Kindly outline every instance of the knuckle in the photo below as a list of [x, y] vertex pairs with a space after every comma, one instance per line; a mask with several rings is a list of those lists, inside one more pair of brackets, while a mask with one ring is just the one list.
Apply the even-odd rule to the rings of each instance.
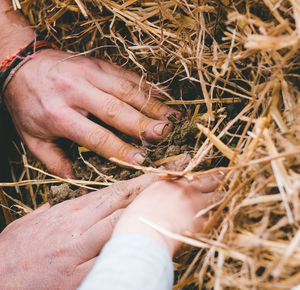
[[74, 88], [74, 82], [70, 80], [72, 79], [67, 74], [62, 72], [63, 73], [58, 74], [56, 73], [50, 77], [53, 84], [53, 89], [60, 92], [68, 92], [73, 86]]
[[105, 70], [107, 66], [107, 62], [103, 60], [97, 59], [97, 64], [100, 70], [105, 71]]
[[61, 116], [63, 114], [60, 114], [60, 109], [57, 105], [50, 102], [45, 102], [47, 103], [43, 104], [43, 113], [45, 120], [49, 120], [55, 124], [60, 122]]
[[147, 131], [151, 124], [153, 120], [152, 120], [149, 118], [145, 116], [141, 116], [138, 122], [138, 126], [139, 132], [140, 134], [144, 134]]
[[[55, 249], [54, 249], [52, 253], [52, 255], [50, 255], [50, 257], [52, 261], [55, 260], [59, 259], [61, 257], [66, 255], [67, 251], [65, 247], [59, 247]], [[69, 267], [67, 270], [69, 271]]]
[[124, 160], [128, 160], [130, 158], [128, 157], [132, 155], [132, 147], [130, 145], [126, 144], [125, 144], [119, 148], [119, 150], [118, 154], [120, 159]]
[[110, 98], [103, 104], [105, 105], [103, 105], [105, 113], [111, 118], [113, 118], [119, 114], [122, 110], [124, 105], [123, 102], [120, 101], [116, 99]]
[[62, 275], [65, 277], [71, 279], [69, 278], [73, 278], [75, 270], [76, 269], [75, 266], [67, 266], [69, 267], [64, 267], [62, 270]]
[[111, 186], [112, 194], [112, 196], [118, 197], [122, 195], [125, 188], [124, 187], [124, 182], [122, 181], [118, 182], [117, 182]]
[[185, 196], [188, 192], [188, 190], [186, 186], [177, 186], [173, 185], [173, 191], [179, 196]]
[[62, 124], [68, 124], [68, 120], [66, 118], [66, 112], [65, 108], [60, 107], [56, 106], [53, 106], [53, 109], [51, 113], [51, 116], [53, 120], [57, 126], [58, 127], [62, 127]]
[[136, 194], [136, 190], [129, 185], [128, 184], [126, 181], [122, 181], [115, 183], [113, 186], [113, 193], [112, 193], [115, 199], [126, 202], [129, 202], [135, 198]]
[[160, 113], [163, 108], [164, 108], [164, 104], [161, 102], [157, 100], [152, 99], [152, 101], [151, 99], [148, 103], [149, 108], [153, 111], [151, 112]]
[[88, 76], [94, 73], [98, 70], [98, 66], [89, 58], [85, 58], [87, 59], [80, 60], [82, 61], [77, 63], [76, 64], [80, 70], [83, 74], [84, 75]]
[[69, 59], [68, 58], [68, 62], [74, 66], [74, 68], [77, 68], [81, 70], [85, 68], [85, 67], [90, 65], [94, 63], [90, 60], [93, 58], [89, 57], [85, 57], [79, 56], [81, 57], [77, 57]]
[[[77, 238], [74, 234], [74, 237], [68, 246], [71, 252], [74, 253], [79, 256], [83, 256], [85, 251], [85, 247], [84, 247], [83, 243], [78, 242], [79, 238], [77, 235]], [[69, 267], [68, 271], [73, 272], [71, 271], [75, 269], [71, 267], [73, 266], [72, 265], [69, 265]]]
[[118, 210], [116, 211], [112, 214], [109, 217], [109, 225], [111, 229], [113, 229], [119, 220], [122, 212], [122, 210]]
[[95, 150], [103, 148], [109, 146], [111, 141], [111, 135], [106, 132], [98, 128], [89, 132], [87, 138], [88, 146], [91, 150]]
[[126, 99], [132, 99], [136, 97], [138, 93], [138, 91], [135, 84], [132, 82], [131, 81], [122, 79], [120, 82], [120, 88], [123, 93], [122, 93]]

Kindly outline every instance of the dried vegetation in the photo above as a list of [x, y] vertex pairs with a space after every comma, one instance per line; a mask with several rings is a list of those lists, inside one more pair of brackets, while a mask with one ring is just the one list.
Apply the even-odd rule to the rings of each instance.
[[[89, 53], [138, 72], [146, 79], [169, 88], [165, 95], [167, 104], [181, 106], [187, 113], [188, 118], [194, 120], [200, 115], [206, 114], [207, 123], [197, 125], [201, 136], [206, 136], [205, 141], [196, 143], [193, 157], [184, 171], [177, 173], [148, 168], [140, 168], [146, 171], [154, 170], [165, 176], [180, 175], [192, 179], [200, 172], [193, 170], [208, 160], [225, 156], [229, 161], [223, 186], [227, 193], [225, 200], [213, 214], [203, 233], [180, 238], [201, 249], [193, 256], [187, 250], [182, 256], [177, 267], [180, 272], [175, 290], [198, 285], [199, 289], [288, 289], [300, 282], [300, 100], [299, 80], [300, 62], [300, 0], [157, 0], [153, 1], [133, 0], [64, 0], [24, 0], [21, 4], [23, 12], [33, 25], [53, 39], [62, 49], [79, 53]], [[47, 181], [40, 180], [31, 183], [31, 189], [34, 183]], [[103, 183], [110, 182], [104, 178]]]

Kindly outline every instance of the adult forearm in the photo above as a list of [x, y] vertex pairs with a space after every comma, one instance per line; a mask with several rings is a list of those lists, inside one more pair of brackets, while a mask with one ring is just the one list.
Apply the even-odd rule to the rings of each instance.
[[25, 46], [33, 40], [34, 36], [34, 31], [28, 24], [25, 19], [19, 11], [12, 11], [6, 12], [12, 4], [10, 0], [0, 0], [0, 40], [1, 38], [0, 47], [0, 61], [8, 55], [13, 53], [20, 48]]

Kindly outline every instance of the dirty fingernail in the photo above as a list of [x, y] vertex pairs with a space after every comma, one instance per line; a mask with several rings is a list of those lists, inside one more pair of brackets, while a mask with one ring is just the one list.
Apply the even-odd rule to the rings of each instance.
[[166, 117], [169, 121], [174, 122], [179, 121], [182, 117], [182, 113], [180, 112], [176, 112], [178, 111], [174, 112], [170, 114], [169, 113]]
[[177, 111], [174, 113], [174, 115], [177, 121], [179, 121], [182, 117], [182, 113]]
[[137, 153], [133, 158], [133, 163], [140, 165], [142, 165], [145, 161], [145, 155], [142, 153]]
[[155, 129], [153, 129], [156, 134], [160, 136], [164, 135], [166, 133], [166, 129], [170, 126], [170, 123], [160, 123], [153, 128]]

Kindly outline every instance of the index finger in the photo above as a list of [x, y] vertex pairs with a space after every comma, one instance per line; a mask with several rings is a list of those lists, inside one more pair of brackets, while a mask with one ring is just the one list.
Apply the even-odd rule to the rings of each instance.
[[133, 81], [125, 78], [114, 75], [107, 74], [106, 72], [100, 70], [97, 73], [93, 72], [89, 77], [90, 83], [97, 88], [109, 94], [114, 96], [124, 102], [134, 107], [144, 113], [148, 116], [152, 118], [162, 120], [166, 120], [170, 115], [174, 115], [177, 119], [180, 118], [181, 114], [180, 112], [166, 105], [160, 101], [152, 95], [151, 90], [145, 90], [143, 86], [141, 86]]
[[189, 181], [183, 178], [177, 180], [176, 182], [186, 187], [191, 187], [202, 193], [209, 193], [215, 191], [217, 188], [221, 183], [224, 177], [224, 175], [222, 172], [221, 167], [219, 172], [213, 174], [201, 175], [196, 176], [194, 180], [193, 181]]
[[160, 99], [165, 99], [165, 96], [161, 93], [166, 90], [166, 88], [162, 87], [159, 85], [155, 85], [151, 83], [147, 83], [147, 81], [142, 77], [138, 74], [132, 71], [128, 70], [116, 65], [100, 59], [93, 59], [97, 64], [100, 69], [111, 75], [128, 80], [134, 83], [140, 87], [142, 89], [146, 91], [151, 91], [151, 95], [159, 98]]
[[73, 202], [73, 205], [76, 209], [76, 206], [80, 206], [81, 210], [77, 213], [86, 218], [81, 219], [82, 225], [82, 229], [84, 230], [89, 228], [99, 221], [107, 217], [117, 210], [127, 207], [134, 199], [138, 195], [146, 188], [153, 183], [158, 180], [158, 176], [154, 174], [145, 174], [138, 177], [130, 180], [124, 181], [120, 181], [104, 189], [99, 190], [78, 198], [76, 202]]

